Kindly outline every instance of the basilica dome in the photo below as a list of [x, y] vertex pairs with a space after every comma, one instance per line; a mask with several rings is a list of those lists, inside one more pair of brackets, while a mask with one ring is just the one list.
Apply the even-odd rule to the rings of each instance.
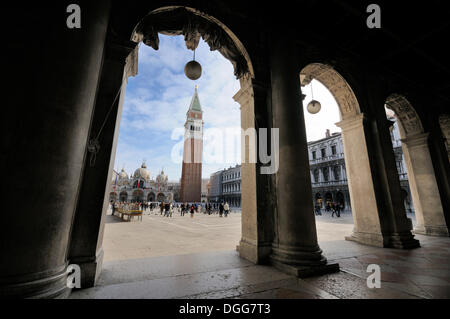
[[118, 178], [119, 182], [119, 185], [124, 185], [128, 184], [129, 177], [127, 173], [126, 173], [124, 169], [123, 168], [119, 174]]
[[157, 183], [167, 183], [168, 179], [168, 176], [164, 174], [164, 171], [161, 171], [161, 172], [157, 177], [156, 179]]
[[141, 178], [145, 180], [149, 180], [150, 178], [150, 173], [147, 169], [147, 167], [145, 163], [143, 163], [140, 169], [139, 167], [134, 173], [133, 177], [136, 179]]

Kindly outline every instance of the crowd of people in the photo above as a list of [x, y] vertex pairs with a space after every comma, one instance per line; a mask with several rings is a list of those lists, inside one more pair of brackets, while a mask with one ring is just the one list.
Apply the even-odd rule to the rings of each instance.
[[192, 219], [195, 213], [202, 213], [210, 215], [217, 214], [221, 217], [227, 217], [231, 211], [228, 202], [222, 203], [184, 203], [162, 202], [157, 203], [153, 202], [136, 202], [132, 203], [128, 202], [111, 202], [112, 216], [118, 209], [125, 210], [142, 211], [143, 213], [148, 212], [150, 213], [159, 210], [160, 214], [165, 217], [173, 217], [174, 211], [179, 212], [181, 216], [185, 216], [185, 214], [189, 214]]
[[[343, 207], [342, 206], [340, 203], [330, 202], [328, 202], [325, 206], [325, 211], [329, 213], [330, 211], [331, 213], [331, 217], [334, 217], [335, 214], [337, 218], [341, 217], [341, 211]], [[317, 216], [321, 216], [322, 214], [322, 210], [320, 205], [316, 205], [315, 208], [315, 215]]]

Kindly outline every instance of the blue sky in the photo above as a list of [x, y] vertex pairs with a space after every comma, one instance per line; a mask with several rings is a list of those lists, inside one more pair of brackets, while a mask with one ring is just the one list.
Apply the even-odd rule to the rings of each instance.
[[[232, 98], [240, 88], [239, 81], [235, 78], [232, 64], [217, 51], [211, 52], [208, 46], [202, 39], [196, 51], [196, 59], [202, 66], [203, 70], [202, 77], [196, 81], [189, 80], [184, 73], [184, 65], [193, 58], [193, 52], [187, 49], [182, 36], [175, 37], [160, 35], [160, 47], [158, 51], [140, 43], [139, 56], [139, 68], [138, 75], [129, 79], [125, 97], [114, 169], [120, 171], [123, 166], [129, 175], [141, 165], [144, 158], [153, 179], [163, 167], [170, 180], [177, 181], [181, 176], [181, 164], [173, 162], [171, 156], [172, 148], [183, 139], [179, 135], [177, 140], [172, 140], [172, 134], [175, 129], [183, 128], [186, 118], [186, 114], [194, 92], [195, 85], [199, 86], [198, 91], [204, 114], [205, 129], [214, 128], [240, 127], [240, 112], [239, 105]], [[204, 179], [216, 171], [236, 164], [240, 161], [229, 162], [203, 165], [203, 174]], [[239, 149], [235, 148], [235, 158], [240, 159]], [[204, 148], [209, 146], [206, 140]]]
[[[202, 39], [196, 51], [196, 59], [203, 67], [202, 77], [196, 81], [189, 80], [184, 73], [184, 65], [193, 58], [193, 52], [187, 49], [182, 36], [166, 36], [160, 34], [160, 49], [156, 51], [141, 43], [139, 51], [139, 70], [137, 76], [129, 78], [124, 103], [114, 168], [119, 172], [123, 166], [129, 175], [142, 164], [144, 158], [153, 179], [163, 167], [170, 181], [178, 181], [181, 176], [181, 164], [172, 160], [172, 151], [182, 140], [182, 136], [174, 136], [174, 130], [183, 131], [186, 115], [194, 90], [195, 84], [199, 86], [198, 92], [203, 111], [205, 129], [227, 129], [237, 137], [240, 131], [240, 113], [239, 104], [232, 99], [240, 88], [239, 81], [234, 77], [232, 64], [217, 51], [211, 51]], [[333, 133], [340, 130], [332, 124], [340, 120], [336, 103], [328, 90], [317, 81], [313, 81], [314, 97], [322, 102], [322, 112], [312, 116], [305, 111], [308, 140], [316, 140], [324, 137], [326, 128], [330, 128]], [[225, 145], [226, 158], [222, 161], [203, 165], [203, 178], [208, 178], [213, 172], [240, 163], [240, 145]], [[204, 150], [218, 145], [206, 137], [204, 144]], [[307, 95], [304, 108], [311, 99], [309, 86], [302, 91]]]

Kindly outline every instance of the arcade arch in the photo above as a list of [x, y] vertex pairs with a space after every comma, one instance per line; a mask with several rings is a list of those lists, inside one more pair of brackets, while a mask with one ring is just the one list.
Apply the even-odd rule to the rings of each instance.
[[354, 223], [354, 229], [352, 235], [345, 238], [349, 240], [354, 240], [366, 244], [384, 247], [384, 242], [380, 222], [378, 206], [376, 202], [375, 189], [369, 158], [366, 135], [364, 128], [365, 120], [365, 116], [362, 112], [357, 98], [349, 83], [332, 67], [323, 63], [311, 63], [303, 67], [300, 73], [300, 83], [302, 87], [307, 86], [314, 79], [320, 82], [327, 88], [334, 98], [337, 103], [341, 121], [335, 124], [341, 128], [344, 150], [344, 154], [347, 178]]
[[417, 224], [414, 230], [417, 233], [428, 235], [443, 236], [449, 236], [448, 229], [446, 225], [445, 217], [430, 153], [428, 141], [429, 133], [425, 131], [420, 118], [411, 103], [403, 96], [399, 94], [390, 94], [386, 100], [386, 107], [392, 110], [395, 114], [398, 120], [399, 130], [402, 143], [402, 148], [406, 165]]

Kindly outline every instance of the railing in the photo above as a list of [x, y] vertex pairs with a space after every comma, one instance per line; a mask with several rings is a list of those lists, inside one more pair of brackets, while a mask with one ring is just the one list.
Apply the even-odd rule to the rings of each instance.
[[341, 186], [348, 185], [348, 181], [346, 180], [338, 180], [340, 181], [336, 181], [318, 182], [313, 182], [312, 185], [313, 188], [329, 186]]
[[332, 161], [334, 160], [343, 159], [344, 157], [344, 153], [340, 153], [340, 154], [331, 155], [331, 156], [322, 157], [310, 160], [310, 165], [316, 164], [324, 162]]

